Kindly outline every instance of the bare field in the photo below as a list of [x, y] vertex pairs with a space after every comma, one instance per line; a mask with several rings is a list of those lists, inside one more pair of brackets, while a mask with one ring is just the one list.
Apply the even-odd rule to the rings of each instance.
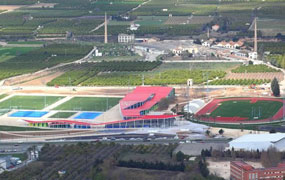
[[0, 5], [0, 10], [5, 10], [10, 11], [21, 8], [22, 7], [24, 6], [18, 5]]

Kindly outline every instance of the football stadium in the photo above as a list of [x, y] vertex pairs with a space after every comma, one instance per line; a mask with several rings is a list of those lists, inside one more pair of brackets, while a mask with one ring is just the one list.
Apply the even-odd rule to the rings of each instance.
[[259, 123], [269, 123], [273, 121], [277, 121], [283, 119], [284, 115], [283, 99], [279, 98], [274, 98], [252, 97], [238, 97], [236, 98], [228, 98], [214, 99], [207, 104], [202, 108], [194, 115], [196, 120], [209, 123], [234, 124], [246, 123], [250, 124]]

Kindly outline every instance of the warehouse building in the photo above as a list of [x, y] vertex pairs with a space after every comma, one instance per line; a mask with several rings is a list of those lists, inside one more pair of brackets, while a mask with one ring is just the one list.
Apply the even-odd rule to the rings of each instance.
[[240, 137], [230, 142], [229, 143], [229, 147], [230, 149], [234, 148], [236, 150], [246, 150], [250, 151], [254, 150], [255, 152], [258, 148], [259, 151], [266, 150], [270, 147], [274, 147], [278, 150], [281, 151], [285, 151], [285, 133], [276, 133], [272, 134], [248, 134]]

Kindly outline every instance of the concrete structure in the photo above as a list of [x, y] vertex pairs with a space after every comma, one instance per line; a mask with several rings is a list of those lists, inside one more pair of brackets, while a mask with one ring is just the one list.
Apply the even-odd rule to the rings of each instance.
[[107, 14], [105, 11], [105, 25], [104, 23], [105, 29], [104, 38], [104, 42], [105, 44], [108, 43], [108, 39], [107, 26], [108, 22], [107, 18]]
[[133, 34], [128, 35], [130, 34], [119, 34], [118, 37], [118, 42], [121, 43], [134, 43], [135, 39], [135, 35]]
[[250, 151], [252, 150], [256, 151], [258, 149], [259, 151], [266, 150], [270, 147], [274, 147], [278, 150], [280, 151], [284, 151], [285, 149], [285, 133], [275, 133], [273, 134], [248, 134], [240, 137], [230, 142], [229, 143], [229, 149], [235, 148], [233, 149], [238, 150], [246, 150]]
[[260, 180], [264, 179], [277, 180], [283, 180], [283, 177], [285, 177], [285, 164], [281, 163], [276, 167], [266, 168], [256, 168], [256, 169], [250, 165], [242, 161], [232, 161], [230, 165], [230, 179], [233, 180]]
[[205, 104], [205, 101], [201, 99], [195, 99], [191, 101], [186, 105], [184, 107], [184, 112], [194, 113], [194, 114], [200, 110]]

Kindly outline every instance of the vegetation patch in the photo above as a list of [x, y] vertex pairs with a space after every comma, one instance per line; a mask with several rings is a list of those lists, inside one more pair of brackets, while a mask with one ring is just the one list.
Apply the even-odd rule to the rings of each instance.
[[231, 72], [236, 73], [257, 73], [274, 72], [280, 72], [280, 70], [277, 70], [262, 64], [258, 65], [250, 65], [246, 66], [244, 65], [239, 67], [232, 70], [231, 71]]

